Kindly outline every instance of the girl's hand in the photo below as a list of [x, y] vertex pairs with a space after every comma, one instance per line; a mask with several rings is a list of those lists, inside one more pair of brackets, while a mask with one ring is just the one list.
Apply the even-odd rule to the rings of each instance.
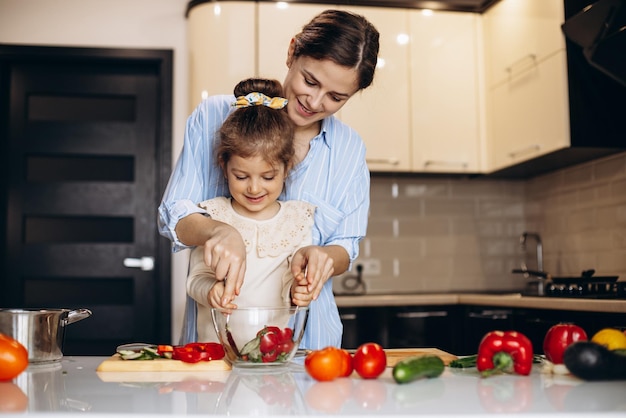
[[308, 283], [303, 273], [299, 275], [300, 276], [295, 277], [292, 283], [291, 290], [292, 304], [304, 307], [309, 305], [312, 299], [312, 293], [309, 292], [308, 287]]
[[307, 289], [311, 296], [312, 300], [316, 300], [320, 293], [324, 284], [334, 274], [334, 265], [335, 261], [323, 247], [317, 246], [308, 246], [300, 249], [296, 252], [292, 260], [291, 269], [293, 275], [297, 280], [300, 276], [304, 276], [307, 284]]
[[210, 290], [208, 295], [208, 299], [209, 305], [215, 308], [230, 309], [236, 309], [237, 305], [230, 303], [226, 304], [222, 304], [222, 301], [225, 289], [225, 283], [222, 281], [216, 283]]
[[238, 231], [230, 225], [224, 224], [220, 224], [213, 229], [213, 234], [204, 244], [204, 260], [207, 266], [211, 267], [215, 273], [215, 279], [225, 281], [224, 289], [219, 306], [226, 306], [230, 304], [239, 293], [244, 280], [246, 265], [246, 248], [242, 238]]

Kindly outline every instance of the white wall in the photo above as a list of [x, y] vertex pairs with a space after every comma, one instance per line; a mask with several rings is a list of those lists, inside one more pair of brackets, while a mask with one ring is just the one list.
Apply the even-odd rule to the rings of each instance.
[[[187, 86], [188, 70], [185, 9], [188, 0], [0, 0], [0, 43], [61, 46], [143, 48], [174, 49], [173, 91], [173, 162], [177, 157], [182, 147], [185, 121], [188, 114], [188, 90]], [[186, 251], [173, 257], [172, 288], [173, 317], [172, 322], [172, 341], [178, 341], [185, 296]]]

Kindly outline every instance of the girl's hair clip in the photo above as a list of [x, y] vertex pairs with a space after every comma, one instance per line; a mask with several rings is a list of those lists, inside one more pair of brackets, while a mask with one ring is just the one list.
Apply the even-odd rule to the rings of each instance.
[[280, 109], [284, 108], [288, 104], [288, 100], [284, 98], [278, 97], [271, 98], [262, 93], [254, 92], [246, 95], [237, 97], [235, 102], [231, 105], [238, 108], [243, 108], [253, 106], [257, 106], [262, 105], [274, 109]]

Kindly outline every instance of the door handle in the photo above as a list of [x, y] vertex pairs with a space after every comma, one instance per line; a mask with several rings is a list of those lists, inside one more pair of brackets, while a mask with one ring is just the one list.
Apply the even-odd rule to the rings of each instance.
[[123, 262], [125, 267], [134, 268], [139, 268], [144, 271], [152, 271], [154, 268], [154, 258], [145, 256], [140, 258], [125, 258]]

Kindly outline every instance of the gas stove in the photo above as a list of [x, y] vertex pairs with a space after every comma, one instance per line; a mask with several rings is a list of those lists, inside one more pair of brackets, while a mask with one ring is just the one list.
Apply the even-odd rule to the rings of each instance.
[[560, 283], [551, 282], [549, 281], [545, 283], [545, 289], [544, 293], [546, 297], [586, 298], [589, 299], [626, 299], [626, 281], [587, 281], [581, 280], [572, 282]]

